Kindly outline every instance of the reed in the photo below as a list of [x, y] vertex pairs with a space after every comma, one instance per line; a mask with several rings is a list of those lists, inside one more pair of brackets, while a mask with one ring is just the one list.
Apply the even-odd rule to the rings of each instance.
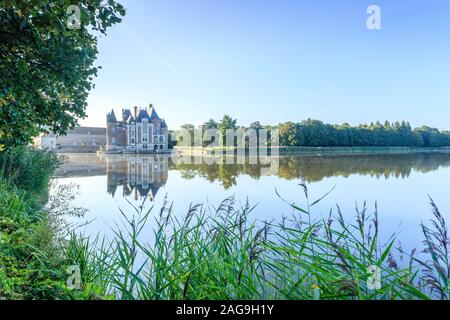
[[[73, 233], [66, 250], [66, 255], [71, 263], [81, 265], [84, 286], [80, 298], [90, 297], [120, 299], [335, 299], [365, 300], [370, 299], [449, 299], [448, 239], [445, 221], [432, 200], [433, 216], [431, 227], [422, 226], [427, 252], [432, 262], [422, 261], [412, 253], [406, 254], [396, 245], [397, 235], [393, 234], [386, 243], [380, 240], [380, 226], [377, 205], [370, 213], [366, 204], [356, 208], [355, 222], [346, 222], [339, 207], [325, 219], [314, 219], [311, 209], [324, 198], [310, 202], [306, 183], [301, 183], [308, 205], [304, 208], [294, 204], [288, 204], [295, 210], [295, 214], [278, 222], [260, 221], [251, 218], [253, 209], [248, 202], [238, 207], [233, 198], [227, 198], [217, 207], [198, 205], [192, 206], [184, 216], [174, 214], [172, 205], [167, 202], [157, 214], [152, 215], [153, 208], [146, 210], [144, 204], [138, 207], [132, 207], [131, 213], [122, 212], [124, 226], [116, 228], [114, 240], [93, 241]], [[142, 241], [143, 232], [154, 218], [153, 241]], [[406, 263], [398, 261], [398, 256], [410, 258]], [[375, 280], [378, 271], [380, 275], [380, 284]]]

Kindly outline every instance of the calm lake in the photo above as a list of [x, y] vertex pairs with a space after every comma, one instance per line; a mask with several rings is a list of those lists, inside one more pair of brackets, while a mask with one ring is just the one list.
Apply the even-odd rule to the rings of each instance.
[[55, 182], [61, 184], [74, 183], [79, 186], [79, 194], [73, 203], [88, 210], [83, 218], [71, 218], [77, 224], [90, 221], [81, 229], [86, 235], [100, 234], [111, 235], [111, 228], [121, 223], [120, 209], [129, 215], [135, 212], [130, 203], [138, 207], [147, 196], [145, 207], [154, 207], [152, 214], [157, 215], [165, 200], [173, 204], [174, 212], [179, 215], [185, 214], [191, 204], [203, 203], [215, 208], [227, 197], [234, 196], [238, 207], [248, 201], [253, 205], [257, 205], [252, 214], [253, 218], [259, 220], [279, 220], [284, 216], [299, 214], [277, 196], [276, 191], [289, 202], [305, 208], [305, 197], [299, 185], [302, 176], [308, 184], [311, 203], [335, 187], [330, 194], [312, 209], [313, 218], [328, 217], [331, 208], [335, 213], [337, 203], [346, 218], [353, 222], [356, 204], [361, 207], [367, 200], [368, 213], [372, 213], [377, 202], [383, 238], [395, 232], [399, 232], [399, 239], [405, 249], [420, 245], [419, 221], [431, 219], [431, 210], [428, 199], [428, 194], [434, 199], [445, 217], [450, 218], [450, 153], [437, 153], [373, 154], [361, 155], [291, 156], [273, 158], [271, 164], [254, 164], [248, 159], [234, 159], [235, 164], [219, 164], [207, 159], [192, 159], [193, 165], [168, 156], [71, 154], [64, 155], [64, 162], [56, 173]]

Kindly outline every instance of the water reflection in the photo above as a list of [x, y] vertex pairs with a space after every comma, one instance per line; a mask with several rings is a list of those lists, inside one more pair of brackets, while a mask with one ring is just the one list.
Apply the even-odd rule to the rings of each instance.
[[[317, 156], [291, 156], [278, 158], [279, 164], [277, 173], [262, 169], [268, 165], [262, 164], [249, 164], [249, 160], [242, 164], [208, 164], [204, 163], [198, 164], [174, 164], [170, 162], [170, 168], [181, 172], [183, 178], [190, 179], [201, 177], [211, 182], [219, 181], [226, 190], [235, 185], [237, 177], [241, 175], [247, 175], [257, 180], [261, 177], [267, 175], [274, 175], [287, 180], [297, 179], [304, 177], [307, 182], [318, 182], [326, 178], [339, 176], [348, 177], [355, 174], [379, 178], [408, 178], [413, 171], [425, 173], [437, 170], [442, 167], [450, 167], [450, 153], [417, 153], [415, 154], [393, 154], [359, 155]], [[192, 159], [191, 163], [195, 163], [196, 159]]]
[[263, 176], [275, 175], [283, 179], [291, 180], [303, 177], [309, 182], [318, 182], [329, 177], [348, 177], [354, 174], [387, 179], [391, 178], [402, 179], [409, 177], [413, 171], [425, 173], [437, 170], [442, 167], [450, 167], [450, 153], [416, 153], [412, 154], [386, 154], [323, 156], [291, 156], [281, 157], [271, 160], [278, 162], [277, 171], [267, 170], [270, 166], [266, 161], [254, 161], [254, 159], [235, 159], [233, 165], [219, 159], [210, 159], [192, 158], [181, 161], [174, 161], [168, 156], [134, 155], [111, 155], [107, 156], [85, 155], [70, 155], [66, 156], [56, 175], [60, 177], [107, 175], [107, 192], [114, 197], [120, 187], [124, 196], [133, 195], [135, 199], [147, 196], [154, 198], [160, 188], [166, 184], [169, 170], [178, 171], [183, 179], [188, 180], [198, 178], [202, 178], [212, 183], [219, 182], [226, 190], [236, 185], [238, 177], [242, 175], [249, 176], [256, 180]]
[[151, 201], [155, 197], [161, 187], [164, 186], [168, 178], [168, 157], [140, 156], [132, 156], [122, 159], [106, 158], [107, 176], [107, 192], [114, 197], [119, 186], [121, 186], [123, 196], [133, 195], [136, 200], [143, 197], [148, 197]]

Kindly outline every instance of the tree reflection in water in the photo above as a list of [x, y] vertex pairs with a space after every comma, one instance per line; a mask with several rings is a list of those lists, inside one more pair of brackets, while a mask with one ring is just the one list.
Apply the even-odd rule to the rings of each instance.
[[392, 178], [401, 179], [409, 177], [413, 171], [424, 173], [437, 170], [442, 167], [450, 167], [450, 153], [437, 153], [383, 154], [355, 155], [294, 156], [283, 156], [270, 159], [277, 162], [276, 170], [265, 160], [233, 157], [233, 164], [227, 164], [225, 160], [218, 158], [181, 158], [173, 159], [169, 156], [159, 155], [105, 155], [99, 157], [95, 155], [66, 155], [65, 160], [56, 173], [57, 177], [69, 177], [103, 175], [107, 174], [107, 192], [114, 197], [120, 185], [125, 196], [133, 195], [137, 199], [144, 196], [155, 197], [159, 189], [167, 183], [169, 170], [179, 171], [182, 178], [187, 180], [200, 177], [212, 183], [219, 182], [226, 190], [237, 184], [237, 178], [242, 175], [249, 176], [256, 180], [263, 176], [275, 175], [282, 179], [291, 180], [303, 177], [308, 183], [321, 181], [325, 178], [338, 176], [347, 177], [354, 175], [365, 175], [377, 178]]
[[[308, 183], [321, 181], [325, 178], [339, 176], [347, 177], [354, 174], [365, 175], [378, 178], [407, 178], [413, 170], [424, 173], [437, 170], [441, 167], [450, 167], [450, 153], [415, 153], [413, 154], [392, 154], [317, 156], [291, 156], [279, 157], [279, 167], [276, 173], [271, 172], [270, 175], [275, 174], [279, 177], [289, 180], [302, 178], [303, 176]], [[215, 163], [210, 165], [205, 163], [199, 164], [174, 163], [170, 160], [168, 169], [181, 171], [182, 176], [187, 179], [201, 177], [211, 182], [219, 181], [226, 190], [235, 185], [237, 177], [241, 175], [247, 175], [255, 179], [268, 174], [262, 174], [262, 168], [269, 165], [255, 164], [249, 164], [249, 160], [244, 164], [225, 164]]]

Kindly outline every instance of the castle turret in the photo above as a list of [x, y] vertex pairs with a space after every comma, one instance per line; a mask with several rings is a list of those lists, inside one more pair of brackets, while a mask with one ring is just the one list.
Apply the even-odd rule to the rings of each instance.
[[112, 123], [117, 122], [117, 119], [115, 115], [114, 110], [111, 110], [111, 112], [107, 114], [107, 123]]

